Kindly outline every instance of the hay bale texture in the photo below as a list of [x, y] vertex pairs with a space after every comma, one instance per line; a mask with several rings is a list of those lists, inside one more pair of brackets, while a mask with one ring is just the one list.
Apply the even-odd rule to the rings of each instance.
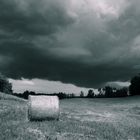
[[29, 101], [28, 116], [29, 120], [53, 120], [51, 119], [55, 120], [58, 120], [59, 118], [59, 98], [56, 96], [31, 96], [30, 94], [28, 101]]

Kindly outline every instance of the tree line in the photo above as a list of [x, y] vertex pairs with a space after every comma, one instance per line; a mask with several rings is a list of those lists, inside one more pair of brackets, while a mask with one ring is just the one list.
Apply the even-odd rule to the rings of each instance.
[[27, 99], [28, 99], [28, 96], [31, 95], [47, 95], [54, 96], [54, 95], [59, 97], [59, 99], [64, 99], [68, 98], [66, 99], [75, 98], [109, 98], [120, 97], [124, 97], [128, 96], [128, 92], [127, 88], [118, 89], [107, 86], [106, 87], [102, 89], [97, 89], [99, 90], [99, 94], [96, 95], [92, 89], [88, 90], [87, 96], [86, 94], [85, 96], [83, 91], [82, 90], [79, 96], [77, 96], [73, 93], [69, 94], [64, 92], [53, 93], [51, 94], [41, 93], [37, 93], [33, 91], [29, 91], [27, 90], [22, 93], [14, 93], [14, 95], [15, 95], [22, 98]]
[[12, 86], [12, 85], [9, 81], [4, 75], [0, 74], [0, 92], [3, 92], [8, 94], [12, 94], [19, 97], [27, 99], [29, 95], [55, 95], [59, 97], [60, 99], [71, 98], [103, 98], [109, 98], [120, 97], [124, 97], [136, 95], [140, 95], [140, 74], [137, 75], [131, 78], [130, 82], [130, 86], [129, 87], [125, 87], [118, 89], [110, 86], [106, 86], [103, 88], [99, 88], [98, 90], [98, 94], [95, 94], [94, 91], [95, 90], [89, 89], [87, 94], [86, 96], [82, 90], [79, 96], [77, 96], [73, 93], [69, 94], [62, 92], [50, 94], [42, 93], [36, 93], [32, 91], [29, 91], [27, 90], [22, 93], [13, 93]]

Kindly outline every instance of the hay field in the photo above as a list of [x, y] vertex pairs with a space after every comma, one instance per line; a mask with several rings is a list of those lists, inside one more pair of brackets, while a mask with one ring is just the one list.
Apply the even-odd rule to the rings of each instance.
[[12, 98], [10, 95], [10, 98], [1, 96], [0, 92], [0, 140], [140, 140], [140, 96], [122, 98], [108, 99], [71, 99], [61, 100], [60, 103], [61, 112], [60, 117], [60, 121], [29, 122], [27, 118], [27, 101], [16, 98]]

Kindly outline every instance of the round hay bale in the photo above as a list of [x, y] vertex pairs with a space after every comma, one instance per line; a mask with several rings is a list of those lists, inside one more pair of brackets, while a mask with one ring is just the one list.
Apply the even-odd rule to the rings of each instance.
[[59, 118], [59, 98], [56, 96], [45, 96], [47, 95], [43, 96], [45, 95], [41, 96], [34, 96], [30, 95], [28, 101], [29, 101], [28, 116], [29, 120], [58, 120]]

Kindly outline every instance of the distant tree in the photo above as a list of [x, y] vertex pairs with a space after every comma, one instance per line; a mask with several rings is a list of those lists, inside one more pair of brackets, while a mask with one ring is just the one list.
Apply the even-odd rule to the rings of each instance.
[[82, 99], [84, 97], [84, 93], [85, 92], [81, 91], [80, 96]]
[[60, 92], [58, 94], [59, 99], [63, 99], [68, 97], [67, 96], [66, 93]]
[[30, 94], [31, 93], [27, 90], [23, 92], [23, 97], [24, 99], [28, 99], [28, 97]]
[[113, 88], [109, 86], [107, 86], [104, 88], [105, 92], [105, 96], [108, 97], [114, 97], [115, 96], [113, 90]]
[[124, 97], [128, 96], [128, 88], [124, 87], [120, 89], [118, 89], [116, 90], [115, 95], [117, 97]]
[[93, 90], [91, 89], [89, 90], [88, 91], [87, 98], [93, 98], [94, 96], [95, 95]]
[[37, 94], [33, 91], [29, 91], [31, 92], [28, 94], [32, 95], [36, 95]]
[[73, 93], [71, 93], [70, 96], [70, 98], [75, 98], [75, 94]]
[[98, 88], [99, 95], [105, 95], [105, 88]]
[[130, 95], [140, 95], [140, 74], [139, 74], [135, 76], [131, 79], [130, 83], [131, 82], [130, 86], [129, 87], [129, 91]]
[[98, 88], [98, 94], [96, 94], [96, 97], [100, 97], [101, 98], [105, 97], [105, 89], [103, 88]]
[[12, 94], [12, 85], [6, 77], [0, 73], [0, 91], [8, 94]]
[[102, 94], [102, 88], [98, 88], [99, 95], [100, 94]]

